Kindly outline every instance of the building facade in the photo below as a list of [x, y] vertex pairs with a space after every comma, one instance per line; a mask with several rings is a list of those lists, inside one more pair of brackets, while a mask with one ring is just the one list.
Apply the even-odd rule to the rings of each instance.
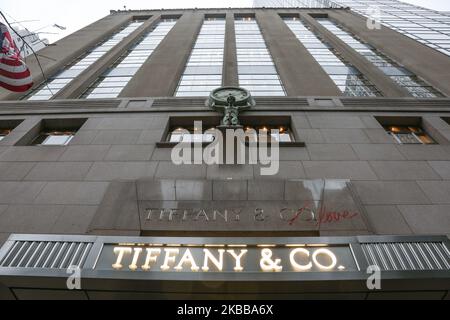
[[[353, 11], [365, 17], [371, 17], [375, 21], [379, 21], [385, 26], [397, 31], [402, 34], [439, 51], [450, 56], [450, 15], [446, 12], [441, 12], [432, 10], [395, 0], [335, 0], [332, 4], [337, 7], [349, 7]], [[254, 7], [299, 7], [310, 6], [310, 1], [295, 0], [291, 1], [281, 0], [254, 0]], [[330, 5], [330, 1], [316, 1], [325, 7]]]
[[[321, 8], [144, 10], [140, 11], [112, 11], [110, 15], [40, 51], [47, 59], [40, 60], [45, 78], [34, 57], [27, 58], [36, 86], [24, 96], [0, 90], [0, 245], [0, 297], [4, 299], [53, 298], [97, 299], [108, 298], [338, 298], [361, 299], [394, 298], [449, 299], [450, 171], [450, 57], [389, 28], [369, 30], [363, 17], [346, 8]], [[220, 126], [223, 114], [206, 103], [209, 93], [217, 87], [246, 87], [257, 102], [238, 117], [244, 129], [259, 129], [260, 138], [279, 145], [279, 168], [274, 175], [263, 175], [267, 162], [236, 164], [174, 164], [172, 152], [179, 142], [195, 142], [205, 149], [212, 140], [206, 129]], [[367, 267], [379, 265], [384, 283], [381, 290], [372, 290], [366, 286]], [[71, 265], [81, 268], [81, 287], [71, 291], [66, 282]], [[277, 128], [276, 135], [263, 134]], [[194, 122], [202, 121], [202, 130]]]

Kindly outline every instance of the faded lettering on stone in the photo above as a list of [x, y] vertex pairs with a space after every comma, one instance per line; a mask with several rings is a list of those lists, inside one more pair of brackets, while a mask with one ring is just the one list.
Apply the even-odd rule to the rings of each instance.
[[158, 220], [161, 221], [201, 221], [205, 222], [214, 221], [214, 222], [219, 221], [227, 222], [232, 221], [240, 221], [240, 214], [242, 210], [238, 208], [226, 209], [189, 209], [155, 208], [146, 208], [146, 221], [154, 221]]
[[[174, 221], [181, 222], [193, 221], [206, 222], [238, 222], [241, 218], [242, 209], [238, 208], [222, 209], [213, 209], [209, 208], [199, 209], [158, 208], [157, 208], [146, 208], [146, 221], [161, 221], [170, 222]], [[309, 222], [317, 224], [329, 224], [336, 223], [348, 220], [352, 220], [360, 217], [360, 212], [353, 210], [334, 210], [323, 207], [315, 210], [310, 203], [306, 203], [303, 207], [282, 208], [278, 213], [278, 219], [291, 226], [300, 221], [305, 222]], [[270, 215], [266, 213], [266, 210], [261, 208], [255, 208], [253, 212], [253, 220], [256, 222], [265, 222], [270, 219]]]

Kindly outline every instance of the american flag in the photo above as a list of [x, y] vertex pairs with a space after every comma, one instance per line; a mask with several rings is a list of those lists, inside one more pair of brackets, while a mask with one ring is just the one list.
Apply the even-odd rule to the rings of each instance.
[[29, 90], [34, 85], [30, 71], [25, 63], [21, 59], [20, 53], [11, 36], [6, 25], [0, 23], [0, 43], [1, 47], [0, 52], [0, 86], [8, 90], [15, 92], [24, 92]]

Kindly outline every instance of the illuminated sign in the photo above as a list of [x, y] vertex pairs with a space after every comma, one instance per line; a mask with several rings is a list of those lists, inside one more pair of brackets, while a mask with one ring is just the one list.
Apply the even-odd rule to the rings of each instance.
[[11, 235], [0, 249], [0, 287], [9, 288], [1, 292], [33, 291], [39, 298], [43, 289], [52, 293], [57, 298], [69, 288], [70, 280], [80, 276], [82, 292], [74, 291], [75, 296], [104, 297], [108, 292], [114, 297], [179, 298], [194, 295], [216, 297], [218, 293], [225, 293], [229, 296], [247, 298], [269, 297], [274, 298], [295, 297], [299, 294], [310, 294], [351, 293], [367, 297], [373, 292], [366, 284], [371, 270], [378, 267], [382, 274], [382, 288], [388, 292], [436, 292], [439, 297], [450, 288], [450, 242], [447, 236], [418, 237], [412, 236], [306, 237], [302, 238], [290, 237], [134, 237], [71, 235]]
[[254, 245], [235, 244], [231, 245], [210, 245], [138, 244], [120, 244], [118, 245], [108, 245], [104, 247], [100, 255], [96, 269], [102, 269], [120, 271], [143, 272], [205, 272], [218, 273], [225, 272], [229, 273], [262, 272], [270, 273], [293, 272], [333, 272], [358, 271], [351, 249], [350, 245], [332, 246], [320, 244], [298, 245], [272, 245], [268, 244]]

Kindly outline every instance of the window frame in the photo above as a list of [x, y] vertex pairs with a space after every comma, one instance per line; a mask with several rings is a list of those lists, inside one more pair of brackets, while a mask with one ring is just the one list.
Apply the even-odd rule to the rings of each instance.
[[[305, 143], [300, 140], [296, 132], [291, 116], [267, 115], [261, 116], [243, 115], [240, 117], [242, 124], [242, 129], [244, 130], [249, 127], [257, 127], [259, 128], [265, 126], [269, 129], [276, 127], [280, 128], [281, 127], [287, 129], [291, 141], [279, 141], [279, 147], [306, 147]], [[178, 145], [181, 142], [176, 142], [170, 141], [172, 132], [176, 129], [185, 129], [194, 128], [194, 121], [202, 121], [203, 125], [203, 130], [204, 132], [212, 128], [215, 128], [220, 125], [221, 117], [216, 117], [206, 116], [204, 117], [170, 117], [166, 125], [166, 127], [160, 141], [156, 144], [157, 148], [172, 148]], [[203, 148], [214, 142], [212, 141], [208, 142], [202, 142]], [[268, 145], [270, 145], [271, 141], [267, 141]], [[185, 142], [193, 145], [193, 142]], [[266, 125], [266, 123], [271, 123], [271, 125]]]
[[[48, 147], [66, 146], [70, 144], [76, 136], [76, 135], [86, 122], [87, 122], [88, 118], [78, 118], [43, 118], [19, 139], [13, 146], [25, 146]], [[67, 136], [64, 143], [58, 144], [53, 143], [51, 144], [43, 142], [49, 141], [50, 136], [63, 136], [63, 135]]]
[[[419, 126], [386, 126], [385, 129], [389, 135], [393, 137], [396, 142], [401, 145], [435, 145], [438, 143], [434, 139]], [[408, 136], [415, 140], [416, 143], [404, 141], [400, 136]], [[422, 136], [428, 138], [431, 142], [427, 143], [420, 138]], [[396, 128], [400, 131], [395, 132], [392, 128]], [[420, 135], [417, 133], [421, 133]]]
[[0, 142], [6, 138], [12, 131], [13, 130], [7, 129], [0, 129]]
[[[43, 131], [35, 138], [31, 144], [31, 145], [36, 146], [67, 146], [73, 139], [75, 137], [76, 131], [57, 132], [47, 130], [49, 131]], [[66, 137], [64, 143], [48, 143], [52, 140], [56, 137]], [[39, 141], [42, 140], [42, 142], [36, 142]]]
[[[425, 119], [419, 116], [404, 116], [406, 117], [398, 116], [375, 116], [375, 118], [387, 134], [392, 137], [393, 141], [400, 145], [438, 145], [445, 142], [435, 131], [434, 127]], [[396, 135], [410, 134], [411, 138], [418, 143], [408, 143]], [[430, 142], [425, 141], [420, 138], [424, 136], [426, 140], [430, 140]]]

